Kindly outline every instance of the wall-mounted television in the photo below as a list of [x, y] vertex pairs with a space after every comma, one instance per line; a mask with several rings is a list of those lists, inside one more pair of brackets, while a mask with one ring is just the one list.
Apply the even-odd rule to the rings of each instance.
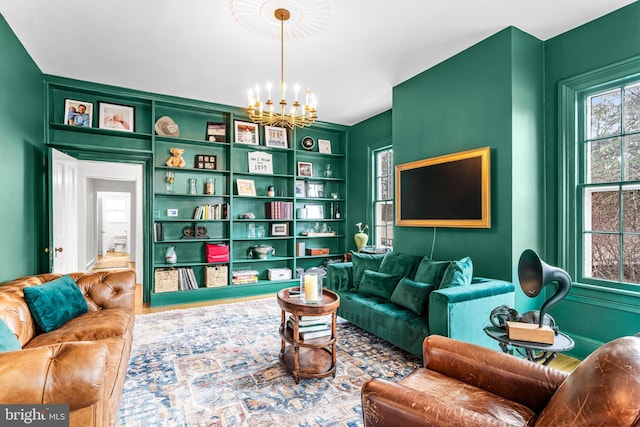
[[490, 146], [421, 160], [395, 166], [396, 226], [431, 227], [480, 228], [490, 228]]

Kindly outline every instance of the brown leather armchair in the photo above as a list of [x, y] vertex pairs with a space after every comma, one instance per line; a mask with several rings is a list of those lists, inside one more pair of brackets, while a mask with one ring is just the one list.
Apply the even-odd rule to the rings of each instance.
[[640, 337], [623, 337], [607, 343], [591, 354], [570, 374], [493, 350], [439, 336], [426, 337], [423, 346], [424, 368], [418, 368], [397, 384], [381, 379], [370, 379], [362, 387], [362, 404], [365, 427], [380, 426], [571, 426], [640, 426], [640, 347]]

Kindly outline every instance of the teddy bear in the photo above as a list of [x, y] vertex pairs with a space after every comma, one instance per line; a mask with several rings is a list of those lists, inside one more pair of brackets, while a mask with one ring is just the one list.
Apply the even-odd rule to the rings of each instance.
[[176, 167], [180, 168], [184, 167], [186, 163], [183, 157], [182, 156], [184, 152], [184, 149], [174, 148], [170, 148], [170, 151], [172, 155], [166, 162], [166, 165], [170, 167]]

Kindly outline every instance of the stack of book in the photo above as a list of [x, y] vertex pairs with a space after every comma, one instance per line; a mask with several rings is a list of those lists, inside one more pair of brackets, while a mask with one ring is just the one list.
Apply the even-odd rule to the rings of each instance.
[[194, 212], [193, 219], [196, 220], [213, 220], [228, 219], [229, 203], [222, 203], [224, 204], [208, 205], [203, 205], [196, 207]]
[[[331, 335], [331, 316], [301, 316], [298, 323], [299, 336], [301, 340], [323, 337]], [[294, 320], [293, 316], [289, 316], [287, 323], [287, 326], [293, 335], [294, 325]]]
[[232, 284], [245, 284], [254, 283], [258, 281], [258, 271], [254, 270], [234, 270], [232, 273]]
[[268, 219], [293, 219], [293, 202], [275, 201], [271, 202], [265, 202], [265, 217]]
[[178, 290], [194, 290], [198, 289], [198, 284], [193, 271], [191, 267], [181, 267], [177, 269], [179, 273], [178, 278]]

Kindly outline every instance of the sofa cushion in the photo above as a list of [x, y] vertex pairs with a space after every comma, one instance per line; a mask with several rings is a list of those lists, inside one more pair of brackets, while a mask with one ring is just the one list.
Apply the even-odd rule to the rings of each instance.
[[33, 318], [40, 331], [45, 332], [49, 332], [59, 327], [68, 321], [79, 315], [88, 312], [88, 307], [86, 301], [80, 289], [71, 277], [66, 275], [44, 284], [33, 286], [28, 286], [23, 289], [24, 297]]
[[376, 296], [384, 299], [389, 300], [400, 278], [399, 276], [395, 276], [379, 272], [369, 270], [365, 270], [358, 291], [360, 293]]
[[424, 257], [417, 268], [414, 280], [424, 283], [431, 284], [438, 286], [441, 282], [445, 272], [450, 264], [450, 261], [438, 261], [432, 260], [427, 257]]
[[473, 273], [473, 267], [471, 259], [468, 256], [458, 261], [452, 261], [447, 268], [440, 284], [439, 289], [444, 289], [459, 286], [471, 285]]
[[412, 311], [418, 315], [422, 315], [426, 312], [430, 293], [436, 289], [436, 285], [414, 281], [404, 276], [399, 282], [390, 298], [393, 303]]
[[2, 319], [0, 319], [0, 352], [3, 352], [19, 350], [21, 349], [21, 345], [13, 331], [10, 329]]
[[416, 269], [422, 258], [421, 256], [410, 255], [398, 252], [388, 252], [384, 257], [379, 269], [377, 271], [383, 273], [401, 277], [406, 276], [410, 278], [414, 277]]
[[360, 284], [363, 274], [365, 270], [378, 271], [385, 256], [385, 254], [364, 254], [352, 251], [353, 275], [353, 286], [354, 290], [357, 290]]

